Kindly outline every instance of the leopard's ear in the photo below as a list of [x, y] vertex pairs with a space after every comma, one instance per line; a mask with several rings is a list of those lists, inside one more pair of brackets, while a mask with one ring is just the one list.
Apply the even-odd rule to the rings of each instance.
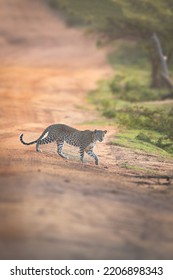
[[106, 135], [107, 131], [107, 130], [105, 130], [104, 132]]

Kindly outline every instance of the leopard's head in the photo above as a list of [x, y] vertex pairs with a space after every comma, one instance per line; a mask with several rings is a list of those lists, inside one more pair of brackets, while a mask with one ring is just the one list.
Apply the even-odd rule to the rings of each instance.
[[94, 137], [96, 141], [98, 141], [102, 142], [104, 139], [104, 137], [107, 132], [107, 130], [101, 131], [103, 130], [94, 130]]

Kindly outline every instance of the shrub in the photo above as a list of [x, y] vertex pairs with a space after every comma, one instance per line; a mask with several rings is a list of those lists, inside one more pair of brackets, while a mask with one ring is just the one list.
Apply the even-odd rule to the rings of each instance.
[[[126, 73], [124, 74], [118, 74], [110, 80], [109, 84], [110, 88], [110, 90], [115, 97], [119, 99], [124, 100], [131, 102], [151, 101], [160, 99], [163, 93], [164, 93], [163, 90], [156, 90], [148, 87], [149, 82], [146, 77], [142, 77], [142, 73], [141, 72], [141, 77], [138, 77], [133, 70], [131, 74]], [[137, 74], [140, 75], [140, 73]]]

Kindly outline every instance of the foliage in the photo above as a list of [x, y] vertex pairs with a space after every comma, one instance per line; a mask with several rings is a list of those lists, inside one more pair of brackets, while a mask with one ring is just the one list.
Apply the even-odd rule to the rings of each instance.
[[85, 1], [79, 0], [51, 0], [52, 3], [56, 3], [61, 10], [65, 10], [71, 18], [84, 22], [92, 29], [100, 33], [103, 40], [113, 41], [118, 38], [125, 38], [139, 43], [139, 47], [145, 49], [151, 66], [151, 85], [154, 87], [162, 86], [163, 82], [160, 76], [160, 70], [159, 59], [154, 48], [154, 44], [152, 38], [153, 33], [157, 33], [165, 53], [168, 58], [168, 62], [170, 62], [173, 56], [173, 46], [172, 42], [173, 26], [173, 5], [172, 0], [145, 0], [141, 1], [137, 0], [89, 0]]
[[[150, 101], [155, 94], [156, 98], [158, 94], [157, 90], [148, 89], [145, 83], [147, 83], [147, 79], [143, 78], [141, 83], [143, 84], [138, 87], [138, 82], [140, 79], [137, 79], [137, 87], [135, 83], [125, 91], [124, 86], [128, 80], [126, 74], [123, 78], [122, 72], [118, 72], [116, 79], [116, 76], [109, 81], [104, 81], [100, 82], [98, 88], [90, 93], [89, 100], [96, 105], [97, 109], [107, 118], [116, 123], [127, 128], [127, 134], [132, 130], [138, 130], [138, 133], [129, 143], [135, 143], [139, 141], [142, 150], [144, 141], [145, 143], [145, 150], [149, 149], [149, 147], [154, 146], [158, 148], [166, 151], [169, 153], [173, 154], [173, 110], [171, 104], [164, 104]], [[125, 141], [125, 138], [119, 138], [119, 143], [123, 143], [128, 147], [128, 141]], [[134, 80], [136, 76], [136, 69], [131, 72], [131, 76]], [[147, 96], [145, 89], [153, 92], [152, 96], [150, 92]], [[152, 139], [151, 135], [159, 135], [153, 139]], [[151, 102], [142, 102], [147, 99]], [[146, 72], [144, 71], [139, 74], [142, 75]], [[145, 130], [145, 134], [139, 130]], [[141, 91], [142, 86], [144, 87]], [[139, 89], [137, 93], [137, 88]]]
[[123, 72], [125, 73], [120, 72], [111, 79], [109, 84], [112, 94], [116, 96], [116, 98], [132, 102], [146, 101], [153, 100], [157, 100], [161, 98], [163, 91], [164, 90], [156, 90], [148, 87], [148, 83], [147, 82], [150, 78], [144, 75], [146, 74], [145, 72], [142, 79], [139, 78], [140, 74], [139, 71], [132, 70], [134, 71], [129, 71], [129, 73], [127, 73], [128, 71]]
[[108, 55], [108, 61], [115, 70], [121, 66], [122, 65], [126, 67], [132, 67], [132, 68], [137, 70], [141, 70], [144, 68], [149, 70], [150, 65], [149, 64], [147, 58], [147, 53], [145, 49], [136, 42], [132, 41], [127, 40], [129, 39], [124, 40], [118, 39], [120, 40], [116, 40], [114, 44], [112, 45], [113, 49]]
[[107, 24], [107, 20], [109, 17], [113, 17], [115, 15], [114, 6], [115, 8], [115, 3], [114, 3], [110, 0], [89, 0], [85, 1], [81, 0], [51, 0], [51, 4], [52, 3], [58, 7], [59, 9], [67, 11], [69, 15], [81, 20], [92, 27], [94, 29], [100, 30], [100, 31], [104, 29]]
[[[171, 105], [167, 105], [163, 106], [158, 104], [152, 105], [149, 103], [141, 103], [143, 102], [133, 103], [129, 102], [120, 100], [116, 98], [115, 94], [109, 92], [109, 98], [107, 98], [107, 92], [105, 89], [105, 85], [102, 90], [102, 84], [97, 90], [90, 93], [90, 98], [96, 105], [98, 109], [102, 111], [103, 115], [109, 118], [115, 118], [115, 120], [129, 128], [140, 128], [144, 129], [144, 128], [153, 130], [165, 133], [168, 137], [173, 138], [173, 110]], [[141, 96], [143, 93], [141, 91]]]
[[119, 122], [129, 127], [138, 128], [144, 128], [166, 133], [168, 137], [172, 138], [173, 136], [172, 128], [173, 118], [172, 109], [166, 110], [168, 109], [159, 108], [155, 108], [151, 109], [141, 105], [142, 106], [130, 106], [126, 108], [117, 111], [116, 118], [118, 118]]

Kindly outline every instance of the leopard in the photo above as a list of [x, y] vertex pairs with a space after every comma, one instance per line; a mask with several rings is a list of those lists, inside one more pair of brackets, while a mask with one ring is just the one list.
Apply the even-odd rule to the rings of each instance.
[[52, 124], [45, 129], [38, 139], [31, 142], [25, 142], [23, 139], [23, 132], [20, 136], [20, 139], [21, 143], [25, 145], [29, 145], [36, 144], [36, 150], [37, 152], [41, 152], [40, 145], [47, 144], [54, 142], [56, 142], [57, 146], [57, 152], [59, 156], [65, 159], [69, 158], [62, 152], [64, 143], [65, 142], [70, 145], [74, 146], [79, 147], [80, 159], [83, 164], [84, 162], [84, 156], [85, 152], [91, 157], [95, 159], [95, 164], [97, 165], [99, 164], [99, 160], [97, 155], [95, 154], [93, 150], [95, 146], [97, 141], [102, 142], [104, 139], [105, 135], [107, 132], [107, 130], [98, 130], [96, 129], [92, 131], [93, 130], [79, 130], [65, 124]]

